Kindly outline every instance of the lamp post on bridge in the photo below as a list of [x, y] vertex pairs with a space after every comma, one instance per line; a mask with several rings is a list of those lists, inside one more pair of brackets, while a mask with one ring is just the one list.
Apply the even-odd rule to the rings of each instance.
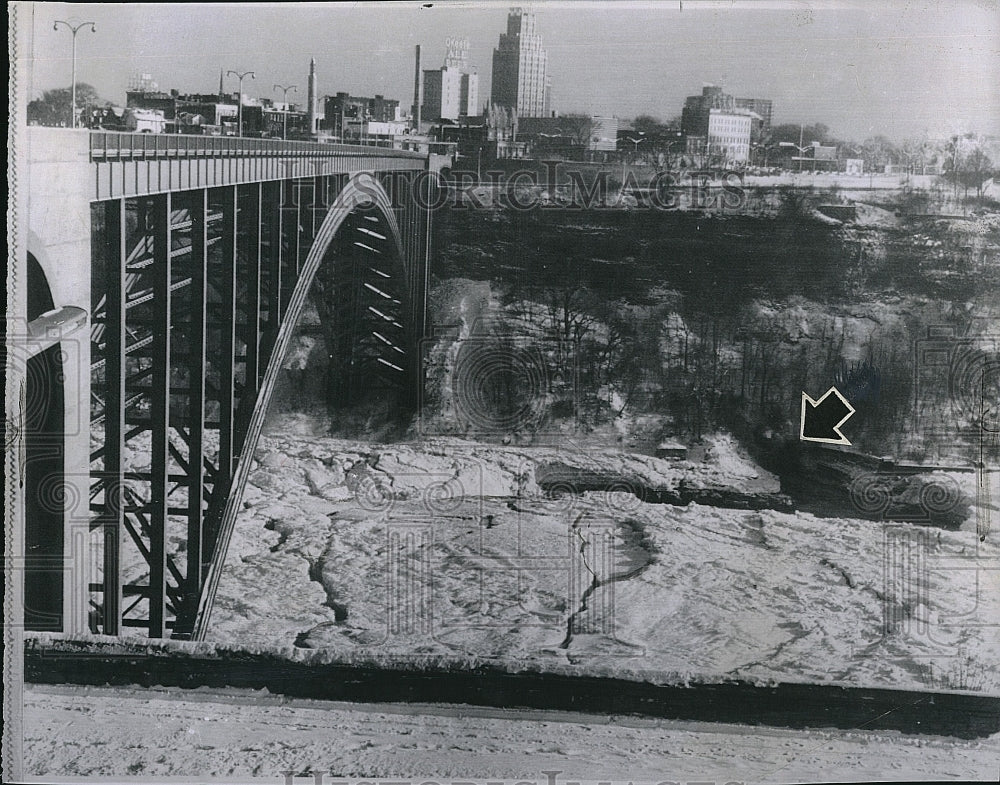
[[80, 22], [76, 24], [62, 20], [55, 20], [53, 27], [54, 30], [58, 30], [60, 24], [65, 26], [72, 32], [72, 66], [71, 89], [71, 128], [76, 128], [76, 37], [79, 30], [89, 25], [91, 29], [92, 33], [96, 33], [96, 23], [90, 21]]
[[295, 85], [283, 86], [276, 83], [273, 87], [273, 91], [280, 89], [283, 91], [284, 110], [283, 113], [283, 139], [287, 141], [287, 121], [288, 113], [287, 94], [289, 90], [297, 93], [297, 86]]
[[235, 75], [239, 80], [238, 116], [238, 122], [237, 137], [243, 137], [242, 116], [242, 101], [243, 97], [242, 84], [243, 80], [246, 76], [250, 76], [252, 80], [255, 79], [255, 72], [251, 71], [243, 72], [241, 73], [233, 70], [229, 70], [226, 76]]

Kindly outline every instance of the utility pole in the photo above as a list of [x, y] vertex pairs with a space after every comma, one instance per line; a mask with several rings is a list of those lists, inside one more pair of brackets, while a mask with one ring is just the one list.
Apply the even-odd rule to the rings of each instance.
[[60, 24], [65, 25], [72, 32], [72, 66], [71, 89], [71, 128], [76, 128], [76, 37], [79, 30], [89, 25], [91, 29], [92, 33], [96, 33], [96, 23], [88, 21], [82, 22], [75, 24], [61, 20], [56, 20], [53, 26], [53, 30], [58, 30]]
[[297, 85], [284, 86], [275, 84], [273, 90], [281, 89], [283, 91], [284, 101], [283, 124], [283, 139], [287, 141], [287, 121], [288, 113], [287, 94], [289, 90], [297, 92]]
[[242, 84], [243, 80], [246, 76], [250, 76], [252, 80], [256, 78], [254, 71], [240, 72], [229, 70], [226, 75], [235, 75], [239, 80], [238, 116], [238, 122], [237, 137], [243, 137], [242, 114], [242, 101], [243, 97]]
[[800, 123], [800, 137], [798, 146], [799, 152], [799, 173], [803, 172], [802, 171], [802, 161], [804, 152], [803, 141], [804, 125]]

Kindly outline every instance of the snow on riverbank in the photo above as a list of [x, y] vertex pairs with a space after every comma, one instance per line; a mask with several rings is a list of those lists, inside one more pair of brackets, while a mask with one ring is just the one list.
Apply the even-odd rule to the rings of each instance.
[[[220, 644], [305, 647], [349, 654], [494, 658], [614, 675], [669, 673], [695, 676], [840, 683], [922, 689], [1000, 690], [1000, 607], [999, 549], [993, 541], [978, 543], [974, 534], [774, 511], [645, 503], [630, 491], [628, 480], [662, 488], [724, 488], [750, 497], [778, 490], [775, 479], [737, 455], [725, 437], [715, 439], [702, 462], [670, 461], [622, 452], [492, 446], [446, 439], [407, 444], [377, 445], [293, 434], [289, 427], [262, 439], [221, 584], [208, 638]], [[554, 465], [623, 480], [598, 491], [545, 493], [539, 485], [539, 471]]]

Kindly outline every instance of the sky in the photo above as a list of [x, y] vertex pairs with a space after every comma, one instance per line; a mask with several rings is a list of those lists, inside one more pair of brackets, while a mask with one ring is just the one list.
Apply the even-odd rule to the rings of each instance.
[[[685, 96], [699, 93], [704, 84], [718, 84], [735, 96], [773, 99], [775, 123], [825, 123], [838, 138], [860, 140], [881, 133], [893, 139], [969, 131], [1000, 136], [1000, 2], [996, 0], [668, 0], [653, 2], [539, 0], [525, 5], [534, 10], [549, 58], [553, 108], [560, 112], [583, 112], [628, 118], [647, 113], [665, 120], [680, 114]], [[413, 93], [414, 45], [422, 44], [424, 69], [442, 65], [447, 37], [467, 37], [480, 82], [480, 104], [488, 100], [492, 53], [505, 26], [509, 3], [476, 2], [417, 3], [101, 4], [21, 3], [18, 23], [27, 26], [28, 44], [20, 64], [30, 99], [71, 82], [71, 34], [64, 28], [52, 30], [55, 19], [96, 22], [97, 33], [82, 29], [77, 37], [77, 80], [94, 85], [102, 97], [121, 104], [131, 75], [149, 72], [164, 91], [216, 92], [221, 70], [255, 71], [255, 80], [244, 80], [245, 93], [281, 99], [273, 84], [298, 85], [290, 99], [305, 99], [309, 59], [316, 57], [320, 93], [383, 94], [409, 108]], [[236, 79], [229, 78], [226, 89], [236, 91]]]

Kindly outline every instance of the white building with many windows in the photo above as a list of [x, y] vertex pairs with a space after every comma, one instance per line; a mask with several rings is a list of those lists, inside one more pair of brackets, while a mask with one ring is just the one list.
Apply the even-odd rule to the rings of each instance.
[[477, 115], [479, 98], [478, 85], [478, 75], [475, 70], [469, 66], [469, 43], [463, 39], [450, 39], [443, 68], [423, 71], [423, 99], [421, 115], [424, 120], [434, 121], [442, 119], [457, 120], [462, 117]]
[[707, 139], [707, 154], [724, 158], [727, 163], [744, 163], [749, 160], [752, 120], [750, 112], [728, 112], [716, 109], [711, 109], [708, 116]]

